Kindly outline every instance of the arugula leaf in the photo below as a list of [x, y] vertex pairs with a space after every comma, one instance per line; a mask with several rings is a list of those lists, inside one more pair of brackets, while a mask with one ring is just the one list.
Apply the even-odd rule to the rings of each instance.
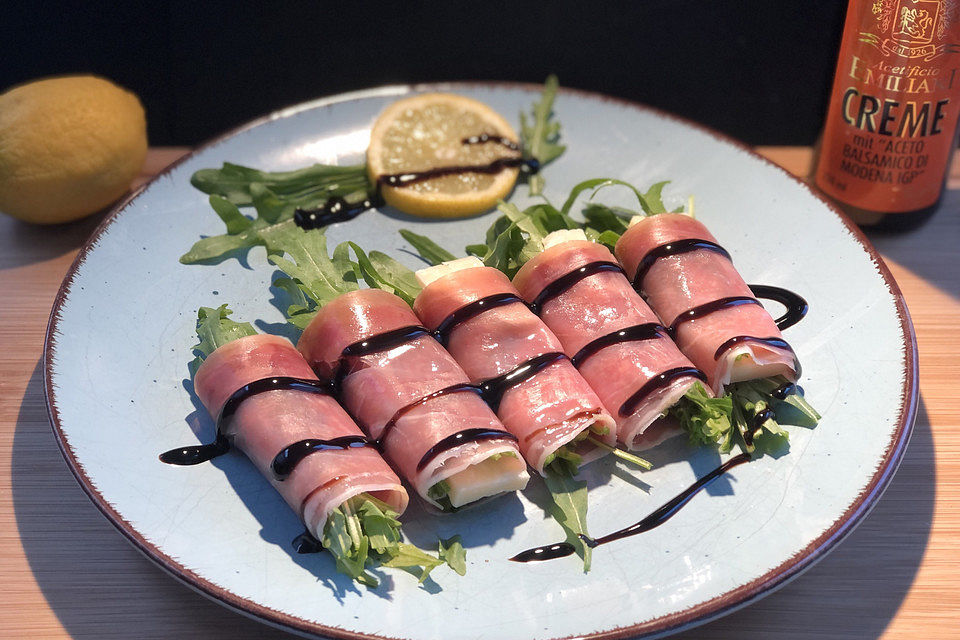
[[422, 259], [430, 265], [437, 265], [444, 262], [456, 259], [454, 255], [427, 237], [422, 235], [417, 234], [407, 229], [400, 229], [399, 233], [406, 241], [412, 245]]
[[363, 584], [374, 587], [380, 583], [367, 569], [370, 565], [405, 569], [417, 575], [421, 584], [433, 569], [447, 562], [459, 573], [464, 574], [453, 564], [462, 561], [465, 573], [465, 552], [462, 548], [456, 549], [459, 538], [455, 537], [448, 541], [441, 541], [441, 551], [449, 547], [448, 555], [455, 556], [453, 562], [433, 555], [413, 545], [402, 542], [397, 514], [384, 503], [366, 494], [362, 494], [347, 501], [331, 512], [325, 525], [321, 544], [334, 556], [338, 570]]
[[421, 290], [413, 271], [382, 252], [374, 251], [370, 252], [369, 257], [356, 243], [350, 242], [349, 244], [357, 258], [358, 263], [363, 280], [372, 288], [378, 288], [386, 290], [395, 294], [411, 305]]
[[569, 215], [579, 197], [585, 191], [592, 190], [591, 199], [600, 190], [613, 186], [625, 186], [634, 194], [644, 215], [652, 215], [666, 211], [660, 194], [667, 182], [655, 183], [645, 193], [625, 181], [607, 178], [597, 178], [584, 181], [574, 186], [563, 205], [558, 209], [549, 203], [540, 203], [522, 210], [512, 204], [501, 202], [497, 209], [502, 213], [488, 229], [484, 244], [473, 244], [466, 247], [467, 254], [480, 257], [487, 266], [495, 267], [512, 277], [523, 264], [542, 251], [543, 239], [551, 232], [566, 229], [583, 229], [588, 239], [604, 244], [612, 249], [621, 235], [627, 230], [631, 218], [639, 212], [589, 201], [583, 208], [584, 222], [579, 222]]
[[[524, 159], [536, 158], [541, 168], [564, 153], [566, 146], [558, 144], [561, 128], [559, 122], [551, 121], [553, 106], [559, 85], [558, 78], [551, 74], [546, 80], [539, 100], [533, 104], [529, 119], [526, 113], [520, 112], [521, 134]], [[545, 178], [538, 172], [527, 177], [530, 196], [542, 195]]]
[[[221, 169], [202, 169], [194, 173], [190, 181], [196, 188], [211, 195], [210, 204], [226, 226], [226, 233], [200, 239], [179, 261], [185, 264], [219, 261], [236, 251], [265, 244], [260, 232], [272, 225], [291, 219], [297, 208], [308, 209], [317, 208], [332, 198], [341, 197], [352, 203], [375, 196], [375, 190], [367, 178], [365, 165], [342, 166], [315, 165], [288, 172], [266, 172], [225, 162]], [[255, 207], [257, 215], [254, 219], [246, 218], [237, 207]]]
[[[792, 393], [781, 399], [773, 395], [774, 390], [786, 382], [786, 378], [779, 376], [728, 385], [724, 396], [712, 399], [701, 384], [696, 383], [668, 413], [677, 419], [688, 434], [692, 443], [703, 444], [718, 443], [722, 452], [729, 452], [736, 443], [745, 451], [754, 452], [756, 442], [765, 442], [765, 448], [771, 451], [781, 447], [790, 436], [781, 424], [809, 427], [815, 427], [820, 416], [800, 393]], [[776, 415], [759, 425], [755, 424], [756, 416], [769, 407]], [[762, 432], [766, 437], [758, 439]]]
[[195, 374], [196, 370], [206, 357], [222, 345], [240, 338], [255, 335], [258, 331], [248, 322], [236, 322], [227, 318], [234, 312], [228, 308], [226, 303], [217, 308], [199, 307], [196, 331], [200, 343], [194, 345], [193, 350], [199, 354], [189, 365], [191, 375]]
[[[274, 282], [275, 286], [293, 294], [294, 304], [287, 310], [288, 318], [320, 307], [342, 294], [358, 288], [354, 266], [343, 250], [335, 250], [333, 259], [329, 254], [324, 230], [306, 232], [298, 227], [290, 220], [264, 230], [261, 235], [270, 253], [269, 261], [289, 276], [293, 283], [284, 278]], [[296, 294], [294, 284], [301, 293]], [[304, 305], [308, 300], [310, 305]]]
[[387, 559], [382, 562], [382, 566], [386, 567], [407, 569], [416, 575], [419, 567], [418, 582], [422, 584], [427, 578], [433, 569], [445, 563], [443, 560], [437, 558], [411, 544], [400, 543], [391, 553]]
[[327, 520], [320, 542], [334, 557], [338, 571], [368, 586], [376, 587], [380, 582], [371, 574], [365, 570], [369, 548], [369, 541], [363, 534], [362, 524], [348, 503], [344, 503], [341, 507], [332, 511]]
[[547, 470], [544, 480], [551, 496], [550, 512], [553, 517], [561, 526], [565, 533], [567, 542], [575, 547], [577, 554], [583, 559], [583, 569], [585, 573], [590, 569], [592, 557], [592, 549], [580, 538], [581, 534], [587, 537], [587, 486], [586, 482], [575, 480], [571, 473], [563, 472], [556, 472], [552, 466]]
[[695, 444], [706, 444], [719, 443], [721, 451], [729, 452], [733, 445], [734, 422], [733, 417], [733, 399], [727, 395], [717, 398], [711, 397], [700, 382], [694, 384], [674, 406], [669, 409], [668, 413], [677, 419], [681, 426], [688, 434], [691, 442]]
[[443, 561], [460, 576], [464, 576], [466, 572], [466, 552], [462, 544], [460, 535], [456, 535], [448, 539], [440, 539], [438, 545], [438, 552], [439, 558]]

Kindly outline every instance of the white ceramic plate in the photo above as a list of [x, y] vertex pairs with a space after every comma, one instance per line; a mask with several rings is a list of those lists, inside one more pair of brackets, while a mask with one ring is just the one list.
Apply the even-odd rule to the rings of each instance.
[[[568, 152], [546, 170], [548, 197], [559, 203], [574, 183], [596, 176], [618, 177], [642, 186], [669, 178], [668, 205], [695, 193], [697, 214], [733, 255], [747, 281], [785, 286], [804, 295], [811, 305], [807, 318], [786, 334], [803, 362], [806, 394], [824, 416], [816, 430], [792, 429], [790, 454], [742, 465], [700, 495], [664, 527], [596, 550], [591, 573], [583, 574], [574, 558], [524, 565], [506, 561], [520, 550], [562, 539], [560, 529], [530, 500], [543, 490], [535, 479], [524, 496], [502, 498], [456, 516], [435, 517], [414, 506], [404, 517], [406, 534], [421, 546], [460, 532], [468, 549], [468, 574], [462, 579], [442, 567], [434, 572], [439, 587], [421, 588], [405, 573], [389, 571], [379, 590], [358, 589], [336, 572], [328, 555], [296, 555], [289, 543], [303, 529], [294, 514], [238, 452], [192, 468], [159, 463], [158, 452], [213, 437], [213, 423], [191, 398], [187, 371], [197, 307], [229, 302], [240, 319], [258, 319], [261, 329], [283, 331], [283, 318], [268, 289], [273, 271], [260, 248], [215, 266], [182, 266], [177, 260], [199, 236], [221, 233], [223, 226], [188, 180], [195, 170], [229, 161], [277, 171], [317, 162], [350, 163], [361, 159], [373, 119], [395, 97], [422, 90], [450, 90], [482, 100], [510, 118], [533, 103], [538, 86], [459, 84], [440, 86], [390, 87], [329, 98], [282, 111], [218, 139], [180, 162], [121, 204], [96, 231], [65, 279], [52, 312], [45, 353], [46, 391], [51, 418], [66, 460], [97, 507], [141, 550], [175, 576], [227, 606], [288, 629], [318, 636], [427, 639], [490, 638], [624, 637], [677, 630], [726, 613], [763, 595], [808, 567], [847, 534], [875, 503], [899, 463], [914, 419], [917, 397], [915, 344], [909, 319], [894, 280], [861, 234], [797, 180], [729, 139], [653, 110], [597, 95], [563, 91], [555, 103]], [[717, 454], [675, 440], [651, 453], [657, 469], [634, 478], [605, 462], [590, 467], [590, 528], [597, 535], [636, 521], [718, 464]], [[406, 226], [456, 250], [479, 238], [492, 215], [454, 222], [420, 221], [385, 209], [330, 228], [330, 240], [360, 239], [365, 248], [384, 250], [417, 267], [396, 230]], [[528, 202], [524, 185], [511, 198], [520, 206]]]

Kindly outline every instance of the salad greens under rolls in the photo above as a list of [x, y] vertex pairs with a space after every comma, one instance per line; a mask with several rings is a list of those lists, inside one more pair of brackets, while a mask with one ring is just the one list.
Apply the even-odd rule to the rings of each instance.
[[[398, 478], [374, 448], [335, 445], [346, 437], [359, 444], [363, 433], [326, 391], [310, 392], [302, 386], [317, 378], [302, 357], [286, 339], [258, 333], [250, 324], [233, 321], [227, 304], [215, 309], [202, 306], [198, 312], [196, 358], [191, 364], [196, 392], [212, 415], [221, 415], [217, 437], [240, 448], [293, 508], [301, 514], [309, 533], [334, 557], [338, 571], [365, 585], [376, 587], [379, 581], [370, 570], [379, 567], [401, 568], [414, 573], [422, 583], [434, 568], [446, 563], [461, 575], [465, 572], [464, 551], [458, 540], [441, 541], [439, 557], [402, 541], [398, 516], [407, 505], [407, 495]], [[311, 444], [313, 451], [298, 461], [285, 477], [277, 474], [277, 460], [301, 443]], [[280, 381], [259, 392], [255, 387], [261, 380]], [[281, 384], [289, 378], [294, 384]]]

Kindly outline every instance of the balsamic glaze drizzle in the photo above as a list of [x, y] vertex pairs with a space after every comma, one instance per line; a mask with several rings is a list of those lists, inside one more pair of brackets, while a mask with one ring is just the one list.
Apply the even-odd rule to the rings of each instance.
[[520, 145], [509, 138], [492, 134], [484, 133], [463, 138], [460, 142], [465, 145], [471, 145], [482, 144], [490, 142], [495, 143], [517, 152], [521, 151]]
[[667, 329], [671, 336], [675, 336], [679, 326], [683, 324], [711, 314], [721, 310], [744, 305], [762, 305], [757, 299], [749, 296], [730, 296], [699, 305], [681, 313], [673, 321]]
[[[317, 208], [309, 209], [297, 208], [294, 213], [294, 221], [297, 226], [305, 230], [311, 230], [350, 220], [370, 209], [382, 205], [383, 201], [380, 195], [380, 186], [403, 187], [437, 177], [466, 173], [496, 174], [505, 169], [518, 167], [527, 174], [537, 174], [540, 169], [540, 163], [536, 158], [506, 157], [497, 159], [485, 165], [468, 165], [440, 167], [414, 172], [377, 176], [375, 195], [356, 203], [351, 203], [340, 197], [332, 197]], [[467, 145], [494, 143], [516, 152], [522, 151], [520, 145], [509, 138], [487, 133], [462, 138], [461, 143]]]
[[449, 450], [467, 443], [489, 440], [509, 440], [517, 442], [517, 437], [506, 431], [487, 428], [471, 428], [453, 434], [442, 439], [430, 448], [423, 456], [417, 464], [417, 472], [421, 471], [434, 459], [439, 455]]
[[446, 317], [436, 328], [434, 335], [440, 343], [446, 346], [451, 332], [457, 326], [487, 311], [498, 307], [515, 303], [520, 303], [526, 305], [523, 300], [514, 294], [506, 293], [497, 293], [476, 300], [456, 310]]
[[463, 392], [471, 392], [479, 395], [481, 392], [478, 386], [468, 383], [459, 383], [438, 390], [400, 408], [393, 415], [385, 424], [377, 441], [382, 447], [388, 434], [396, 424], [399, 419], [408, 412], [432, 399], [449, 394]]
[[177, 465], [193, 465], [208, 461], [227, 452], [231, 447], [229, 439], [224, 432], [227, 424], [232, 418], [243, 401], [250, 397], [272, 390], [296, 390], [311, 393], [330, 394], [329, 386], [317, 380], [283, 376], [274, 376], [253, 381], [234, 391], [224, 404], [216, 420], [217, 434], [215, 442], [210, 444], [186, 446], [162, 453], [159, 457], [162, 462]]
[[667, 329], [660, 324], [651, 322], [632, 326], [601, 336], [589, 342], [576, 353], [571, 359], [575, 367], [579, 368], [588, 359], [606, 347], [628, 341], [642, 341], [654, 339], [667, 335]]
[[803, 297], [790, 290], [770, 285], [748, 285], [751, 290], [757, 298], [768, 299], [782, 304], [786, 309], [784, 315], [774, 320], [779, 330], [784, 330], [793, 326], [804, 318], [809, 308], [808, 304]]
[[276, 480], [281, 481], [286, 480], [301, 461], [311, 454], [322, 451], [337, 450], [344, 450], [354, 448], [373, 447], [377, 444], [363, 436], [355, 435], [346, 435], [327, 440], [319, 439], [304, 439], [290, 445], [281, 450], [272, 461], [271, 468]]
[[730, 255], [724, 248], [712, 241], [701, 239], [684, 239], [661, 245], [650, 250], [639, 262], [633, 280], [633, 286], [638, 290], [642, 289], [643, 280], [649, 270], [656, 261], [665, 257], [700, 250], [707, 250], [712, 251], [730, 259]]
[[[749, 461], [752, 457], [747, 453], [742, 453], [735, 456], [698, 480], [685, 490], [643, 519], [627, 527], [598, 538], [581, 535], [581, 540], [591, 549], [607, 543], [643, 533], [661, 525], [668, 521], [700, 491], [732, 468]], [[509, 559], [516, 562], [542, 561], [572, 555], [576, 550], [572, 544], [564, 542], [526, 550]]]
[[292, 543], [293, 547], [298, 554], [305, 554], [318, 553], [323, 550], [322, 543], [318, 540], [308, 531], [307, 530], [295, 537]]
[[670, 369], [652, 378], [630, 396], [621, 406], [618, 412], [621, 417], [626, 417], [632, 414], [643, 401], [652, 393], [666, 386], [675, 380], [682, 377], [694, 377], [707, 383], [707, 375], [698, 368], [685, 366]]
[[534, 357], [519, 365], [510, 371], [485, 381], [478, 385], [481, 395], [494, 412], [498, 410], [501, 399], [507, 390], [531, 378], [539, 372], [556, 362], [566, 359], [566, 355], [560, 352], [549, 352]]
[[750, 429], [743, 434], [744, 443], [747, 447], [752, 448], [754, 443], [754, 439], [761, 430], [764, 423], [769, 420], [775, 419], [775, 412], [768, 408], [764, 409], [756, 413], [753, 417], [751, 421]]
[[432, 179], [447, 176], [467, 173], [496, 174], [508, 168], [519, 168], [527, 174], [535, 174], [539, 172], [540, 166], [539, 162], [534, 158], [525, 159], [520, 157], [505, 157], [496, 159], [487, 164], [477, 165], [461, 165], [445, 166], [395, 174], [384, 174], [377, 177], [377, 183], [378, 187], [386, 186], [391, 187], [404, 187]]
[[378, 197], [374, 199], [365, 199], [356, 203], [350, 203], [340, 197], [333, 197], [328, 200], [318, 207], [313, 209], [307, 209], [297, 208], [294, 213], [294, 221], [297, 226], [305, 230], [314, 230], [335, 223], [348, 221], [368, 210], [382, 204], [382, 200]]
[[610, 261], [596, 261], [584, 265], [556, 279], [545, 287], [530, 304], [531, 310], [535, 313], [539, 314], [546, 303], [552, 299], [564, 293], [577, 283], [586, 278], [601, 272], [617, 272], [626, 275], [623, 269], [618, 263]]
[[804, 392], [803, 388], [798, 384], [791, 382], [787, 382], [772, 391], [771, 396], [777, 399], [782, 400], [786, 399], [787, 396], [795, 394], [803, 396]]
[[341, 359], [353, 356], [358, 357], [390, 349], [423, 336], [432, 335], [425, 327], [418, 325], [409, 325], [377, 334], [351, 344], [344, 348], [341, 354]]

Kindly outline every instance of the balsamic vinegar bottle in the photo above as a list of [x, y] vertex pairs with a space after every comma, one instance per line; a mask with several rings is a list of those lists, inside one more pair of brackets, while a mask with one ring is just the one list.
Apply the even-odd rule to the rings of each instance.
[[816, 186], [833, 200], [861, 226], [896, 229], [914, 228], [933, 214], [940, 202], [943, 188], [957, 139], [957, 124], [960, 119], [960, 5], [954, 0], [850, 0], [826, 119], [812, 179]]

